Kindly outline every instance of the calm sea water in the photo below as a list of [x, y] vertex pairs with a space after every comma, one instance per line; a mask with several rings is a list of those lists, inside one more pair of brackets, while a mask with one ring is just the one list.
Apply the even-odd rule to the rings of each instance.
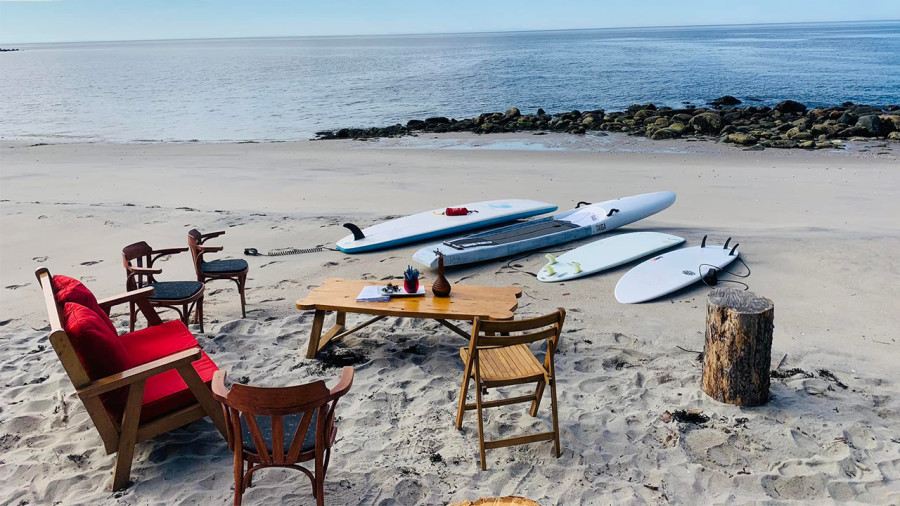
[[386, 125], [434, 115], [462, 117], [516, 106], [526, 112], [542, 107], [548, 112], [592, 108], [616, 109], [647, 101], [676, 107], [685, 100], [698, 104], [727, 93], [772, 104], [787, 97], [813, 105], [830, 105], [848, 101], [883, 105], [900, 102], [900, 22], [621, 29], [442, 35], [119, 42], [23, 45], [20, 52], [0, 53], [0, 136], [7, 139], [101, 140], [123, 142], [149, 140], [182, 141], [288, 140], [309, 138], [317, 130], [340, 127]]

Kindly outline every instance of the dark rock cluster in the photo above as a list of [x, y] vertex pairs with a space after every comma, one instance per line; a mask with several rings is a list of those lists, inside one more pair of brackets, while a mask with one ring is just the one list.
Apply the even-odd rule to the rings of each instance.
[[458, 120], [445, 117], [433, 117], [422, 120], [415, 119], [403, 124], [365, 129], [350, 128], [317, 132], [317, 139], [357, 139], [411, 135], [420, 133], [473, 132], [479, 134], [528, 131], [547, 131], [583, 134], [589, 131], [609, 131], [649, 137], [654, 140], [665, 139], [708, 137], [741, 146], [756, 146], [776, 148], [832, 148], [843, 139], [855, 140], [874, 138], [900, 140], [900, 107], [893, 105], [882, 107], [859, 105], [848, 102], [836, 107], [820, 107], [808, 109], [804, 104], [786, 99], [775, 106], [738, 106], [743, 102], [732, 96], [724, 96], [709, 102], [710, 108], [687, 107], [680, 109], [658, 107], [653, 104], [633, 105], [623, 111], [590, 110], [548, 114], [541, 108], [534, 114], [523, 114], [515, 106], [505, 112], [485, 113], [473, 118]]

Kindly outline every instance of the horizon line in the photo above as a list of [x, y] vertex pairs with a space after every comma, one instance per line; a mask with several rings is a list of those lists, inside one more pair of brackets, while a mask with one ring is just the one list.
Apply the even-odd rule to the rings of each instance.
[[863, 19], [859, 20], [805, 21], [756, 23], [739, 23], [676, 25], [615, 26], [599, 27], [571, 28], [520, 29], [512, 30], [466, 31], [442, 32], [409, 32], [353, 34], [307, 35], [234, 36], [228, 37], [192, 37], [153, 39], [82, 40], [42, 42], [0, 42], [5, 45], [73, 44], [80, 43], [146, 42], [187, 41], [255, 39], [310, 38], [352, 38], [375, 37], [423, 36], [458, 35], [501, 34], [577, 31], [607, 30], [689, 28], [712, 27], [760, 26], [794, 25], [801, 24], [814, 25], [818, 24], [900, 22], [900, 19]]

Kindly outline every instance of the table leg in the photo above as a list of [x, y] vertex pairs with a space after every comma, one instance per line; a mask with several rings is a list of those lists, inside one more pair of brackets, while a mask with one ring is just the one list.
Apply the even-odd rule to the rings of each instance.
[[315, 358], [317, 352], [319, 347], [319, 341], [321, 337], [324, 322], [325, 312], [324, 310], [316, 310], [313, 321], [306, 358], [311, 359]]

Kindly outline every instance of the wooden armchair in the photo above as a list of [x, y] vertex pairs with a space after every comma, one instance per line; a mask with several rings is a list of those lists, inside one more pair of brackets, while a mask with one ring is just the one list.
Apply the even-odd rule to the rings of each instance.
[[[460, 354], [465, 366], [456, 422], [456, 428], [461, 430], [464, 411], [475, 409], [477, 413], [479, 448], [482, 470], [486, 470], [485, 450], [528, 443], [553, 440], [556, 458], [560, 457], [560, 450], [554, 358], [565, 317], [565, 309], [559, 308], [557, 312], [531, 319], [502, 321], [487, 321], [476, 317], [469, 347], [460, 349]], [[551, 399], [552, 431], [491, 441], [485, 441], [483, 431], [483, 409], [525, 402], [531, 402], [530, 415], [536, 416], [545, 386], [550, 385]], [[482, 401], [482, 392], [489, 388], [523, 384], [536, 383], [535, 394], [488, 401]], [[526, 346], [531, 343], [546, 340], [546, 353], [542, 364]], [[475, 380], [476, 403], [466, 403], [467, 392], [470, 378]]]
[[[323, 381], [302, 385], [278, 388], [268, 388], [234, 384], [229, 392], [224, 385], [225, 374], [223, 370], [215, 373], [212, 385], [213, 395], [224, 407], [229, 448], [234, 452], [235, 506], [241, 505], [243, 492], [252, 485], [252, 473], [262, 468], [281, 467], [299, 470], [310, 478], [313, 488], [313, 495], [319, 506], [324, 505], [324, 481], [337, 431], [334, 425], [335, 407], [338, 399], [350, 390], [355, 372], [352, 367], [344, 367], [341, 380], [335, 387], [329, 390]], [[310, 460], [314, 461], [314, 472], [296, 464]]]
[[224, 231], [201, 234], [197, 229], [193, 229], [188, 232], [188, 244], [193, 256], [195, 269], [198, 281], [204, 283], [208, 280], [214, 280], [225, 279], [233, 281], [237, 284], [241, 303], [242, 317], [246, 318], [246, 309], [245, 293], [246, 279], [250, 268], [244, 259], [223, 259], [207, 261], [204, 254], [223, 251], [223, 246], [208, 246], [204, 244], [207, 240], [224, 235]]
[[[174, 248], [158, 250], [154, 250], [145, 242], [141, 241], [125, 247], [122, 252], [124, 265], [126, 272], [126, 290], [133, 291], [148, 286], [154, 287], [154, 292], [148, 299], [152, 306], [174, 309], [178, 313], [183, 323], [188, 324], [191, 310], [196, 307], [195, 320], [200, 324], [200, 333], [204, 332], [203, 315], [204, 283], [197, 281], [159, 281], [154, 277], [162, 273], [162, 269], [153, 268], [153, 263], [162, 256], [170, 255], [188, 251], [190, 248]], [[133, 333], [137, 315], [137, 309], [136, 304], [132, 302], [129, 306], [129, 329]]]
[[[209, 384], [217, 367], [199, 347], [196, 340], [181, 321], [162, 322], [149, 301], [153, 288], [147, 287], [98, 301], [79, 281], [65, 276], [53, 276], [42, 266], [36, 272], [48, 313], [51, 331], [49, 340], [95, 426], [108, 454], [117, 453], [112, 485], [113, 491], [124, 488], [129, 480], [135, 444], [208, 416], [224, 436], [226, 432], [225, 421], [220, 407], [212, 397]], [[150, 324], [149, 328], [119, 336], [108, 315], [112, 306], [132, 303], [138, 306]]]

